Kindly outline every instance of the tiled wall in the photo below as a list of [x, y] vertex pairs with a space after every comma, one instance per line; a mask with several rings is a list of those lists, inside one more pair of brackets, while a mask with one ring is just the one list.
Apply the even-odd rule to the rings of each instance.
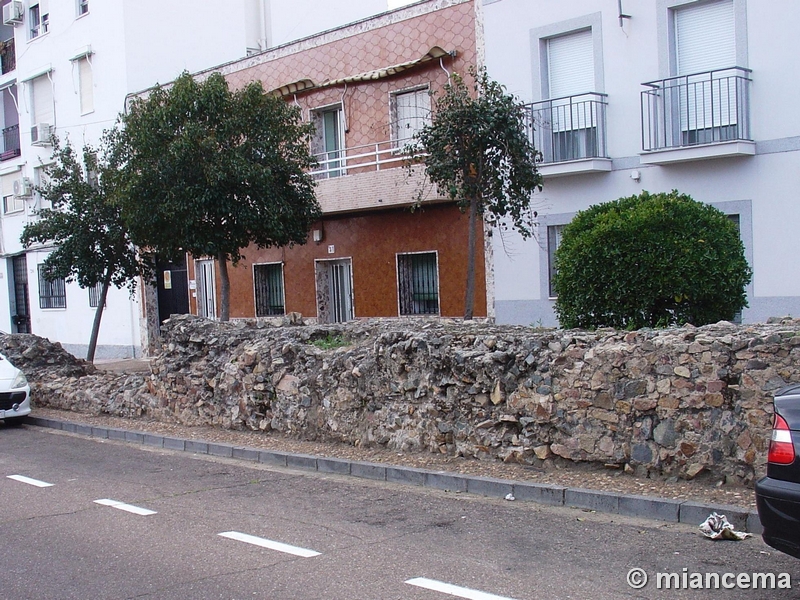
[[[467, 262], [467, 229], [468, 217], [451, 204], [428, 206], [412, 213], [409, 209], [395, 209], [341, 217], [327, 217], [323, 223], [323, 240], [319, 244], [309, 241], [306, 245], [289, 248], [275, 248], [260, 250], [252, 246], [244, 251], [245, 259], [236, 267], [230, 267], [231, 289], [231, 317], [251, 317], [255, 315], [252, 265], [258, 263], [283, 262], [286, 294], [286, 312], [297, 311], [308, 317], [317, 317], [314, 261], [350, 257], [352, 261], [355, 317], [398, 316], [396, 253], [438, 251], [438, 260], [441, 316], [463, 317]], [[482, 252], [483, 239], [480, 233], [477, 244], [475, 316], [486, 316], [485, 270]], [[335, 248], [333, 253], [328, 252], [331, 245]]]

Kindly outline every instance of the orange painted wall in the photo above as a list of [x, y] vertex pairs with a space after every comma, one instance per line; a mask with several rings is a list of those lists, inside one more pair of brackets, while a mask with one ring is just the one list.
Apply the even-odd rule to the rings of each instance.
[[[407, 210], [394, 210], [337, 218], [328, 218], [323, 221], [324, 238], [320, 245], [310, 241], [305, 245], [287, 248], [258, 249], [250, 246], [244, 253], [247, 258], [229, 269], [231, 281], [231, 317], [254, 317], [255, 313], [252, 264], [283, 261], [287, 312], [295, 311], [309, 317], [316, 317], [315, 259], [352, 258], [355, 316], [360, 317], [398, 316], [396, 253], [438, 251], [438, 260], [441, 316], [463, 317], [466, 279], [468, 218], [453, 205], [435, 205], [413, 213]], [[485, 267], [483, 257], [483, 237], [481, 233], [477, 246], [475, 316], [486, 316]], [[328, 245], [334, 245], [335, 253], [328, 254]]]

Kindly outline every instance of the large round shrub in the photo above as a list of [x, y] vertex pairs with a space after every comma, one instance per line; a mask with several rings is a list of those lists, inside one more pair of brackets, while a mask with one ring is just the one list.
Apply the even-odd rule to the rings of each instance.
[[752, 275], [736, 225], [720, 211], [676, 191], [651, 195], [647, 192], [595, 206], [578, 213], [573, 221], [564, 229], [561, 243], [556, 253], [556, 311], [563, 328], [592, 328], [606, 326], [631, 329], [689, 323], [699, 325], [732, 319], [737, 312], [747, 305], [745, 288]]

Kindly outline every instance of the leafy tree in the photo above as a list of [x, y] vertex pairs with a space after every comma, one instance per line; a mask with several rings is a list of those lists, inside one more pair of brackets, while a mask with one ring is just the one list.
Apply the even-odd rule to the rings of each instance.
[[456, 202], [461, 211], [469, 213], [468, 263], [465, 303], [465, 320], [473, 317], [475, 285], [475, 250], [479, 218], [489, 225], [504, 227], [507, 220], [524, 237], [532, 236], [536, 214], [531, 208], [531, 196], [535, 189], [541, 190], [542, 180], [536, 165], [538, 153], [534, 148], [527, 133], [525, 108], [498, 83], [491, 80], [485, 71], [470, 70], [474, 83], [471, 89], [456, 73], [436, 100], [433, 121], [417, 134], [419, 161], [425, 166], [428, 178], [436, 185], [440, 194]]
[[251, 243], [263, 247], [305, 244], [310, 227], [320, 215], [312, 178], [307, 174], [314, 161], [308, 146], [314, 126], [302, 122], [298, 109], [277, 97], [265, 94], [259, 81], [232, 92], [223, 76], [215, 73], [201, 83], [185, 72], [169, 88], [157, 87], [145, 98], [135, 99], [126, 114], [122, 116], [121, 151], [117, 156], [123, 214], [136, 244], [173, 259], [187, 252], [195, 256], [211, 256], [218, 260], [221, 284], [221, 321], [229, 320], [230, 286], [227, 264], [242, 259], [241, 250]]
[[735, 313], [747, 305], [745, 289], [752, 275], [736, 225], [720, 211], [674, 190], [669, 193], [651, 194], [647, 192], [591, 207], [579, 213], [564, 230], [561, 243], [556, 253], [556, 311], [563, 328], [591, 328], [605, 326], [630, 329], [690, 323], [697, 326], [735, 317]]
[[38, 219], [25, 225], [20, 241], [26, 248], [34, 244], [53, 245], [53, 249], [44, 262], [46, 279], [51, 280], [63, 278], [68, 281], [76, 280], [84, 289], [101, 285], [100, 297], [91, 332], [87, 360], [93, 362], [103, 312], [110, 284], [120, 288], [126, 286], [133, 292], [140, 276], [149, 274], [148, 265], [140, 260], [121, 217], [119, 206], [114, 202], [117, 191], [109, 174], [110, 165], [109, 157], [114, 151], [114, 133], [109, 133], [101, 140], [100, 151], [86, 144], [80, 158], [68, 140], [63, 146], [54, 139], [53, 162], [45, 168], [45, 182], [37, 188], [43, 199], [50, 202], [51, 207], [37, 211]]

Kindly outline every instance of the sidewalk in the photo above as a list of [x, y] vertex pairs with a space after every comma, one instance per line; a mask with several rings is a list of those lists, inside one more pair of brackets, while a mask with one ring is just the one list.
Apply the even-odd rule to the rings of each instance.
[[59, 430], [73, 434], [165, 449], [260, 463], [272, 466], [342, 475], [489, 497], [581, 509], [668, 522], [678, 522], [697, 526], [713, 512], [725, 514], [736, 529], [761, 534], [761, 525], [756, 511], [737, 506], [635, 495], [542, 483], [527, 482], [478, 476], [395, 465], [255, 448], [215, 442], [161, 435], [150, 432], [90, 425], [50, 417], [30, 416], [26, 422], [31, 425]]

